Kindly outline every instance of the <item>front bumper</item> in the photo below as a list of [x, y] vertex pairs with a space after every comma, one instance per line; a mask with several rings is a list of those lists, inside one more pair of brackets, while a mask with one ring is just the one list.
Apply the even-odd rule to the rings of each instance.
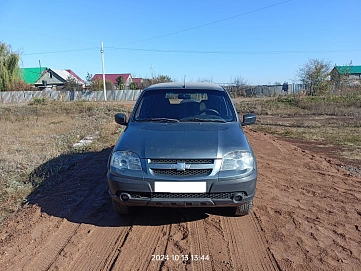
[[255, 171], [250, 175], [243, 178], [238, 178], [234, 177], [220, 181], [213, 179], [205, 180], [207, 183], [207, 193], [158, 193], [153, 191], [155, 180], [147, 179], [147, 181], [131, 179], [115, 175], [110, 172], [107, 174], [109, 189], [109, 193], [112, 199], [122, 204], [130, 206], [144, 206], [167, 207], [229, 207], [242, 205], [252, 200], [255, 194], [257, 178], [257, 172]]

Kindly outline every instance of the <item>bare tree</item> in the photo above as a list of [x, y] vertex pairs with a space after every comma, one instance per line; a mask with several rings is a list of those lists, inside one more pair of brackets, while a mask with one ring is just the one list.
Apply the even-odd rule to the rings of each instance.
[[331, 62], [323, 60], [315, 59], [311, 59], [301, 67], [297, 72], [297, 77], [307, 86], [309, 95], [314, 95], [323, 94], [330, 90], [330, 74], [332, 66]]
[[242, 96], [246, 96], [246, 92], [245, 92], [248, 86], [248, 83], [246, 79], [245, 80], [242, 76], [238, 76], [233, 79], [231, 79], [232, 85], [231, 84], [228, 88], [229, 93], [230, 92], [233, 97]]
[[197, 80], [198, 82], [209, 83], [213, 83], [213, 78], [211, 77], [209, 78], [200, 78]]

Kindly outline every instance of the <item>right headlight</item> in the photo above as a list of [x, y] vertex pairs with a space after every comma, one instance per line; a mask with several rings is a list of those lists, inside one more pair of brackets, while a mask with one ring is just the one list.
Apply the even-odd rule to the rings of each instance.
[[137, 154], [130, 151], [117, 151], [112, 154], [110, 165], [118, 169], [142, 170], [140, 159], [138, 155]]
[[255, 167], [255, 163], [253, 155], [250, 152], [246, 151], [235, 151], [227, 153], [223, 156], [222, 161], [221, 171], [234, 170], [241, 171], [242, 174], [248, 173], [252, 171]]

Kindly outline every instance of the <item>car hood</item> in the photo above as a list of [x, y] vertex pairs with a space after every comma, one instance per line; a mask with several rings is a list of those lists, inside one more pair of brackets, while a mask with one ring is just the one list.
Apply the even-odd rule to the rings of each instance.
[[120, 138], [113, 151], [125, 150], [135, 152], [143, 159], [150, 158], [189, 159], [196, 158], [200, 159], [205, 158], [222, 158], [225, 153], [236, 150], [250, 150], [249, 145], [241, 126], [238, 122], [226, 123], [206, 123], [202, 122], [188, 123], [130, 123]]

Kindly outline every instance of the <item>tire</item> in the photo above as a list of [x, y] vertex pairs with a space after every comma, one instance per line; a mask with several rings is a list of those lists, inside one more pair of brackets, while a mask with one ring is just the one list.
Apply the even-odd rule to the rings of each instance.
[[120, 215], [126, 215], [130, 214], [130, 207], [129, 207], [125, 205], [121, 204], [118, 202], [114, 200], [112, 200], [112, 205], [115, 212]]
[[244, 216], [250, 214], [251, 211], [253, 206], [253, 198], [252, 200], [242, 205], [238, 206], [234, 208], [234, 215], [237, 216]]

